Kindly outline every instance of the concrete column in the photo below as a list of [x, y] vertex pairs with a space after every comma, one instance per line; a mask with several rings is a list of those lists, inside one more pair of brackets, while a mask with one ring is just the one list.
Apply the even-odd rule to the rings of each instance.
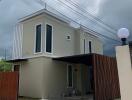
[[116, 49], [116, 54], [117, 60], [118, 70], [119, 78], [120, 86], [121, 96], [121, 100], [132, 100], [132, 69], [131, 62], [130, 53], [129, 46], [127, 45], [125, 46], [117, 46]]

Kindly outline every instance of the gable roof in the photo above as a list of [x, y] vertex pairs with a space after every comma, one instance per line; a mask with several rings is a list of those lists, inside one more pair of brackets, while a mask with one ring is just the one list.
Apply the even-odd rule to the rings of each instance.
[[[46, 9], [41, 9], [43, 10], [40, 10], [36, 12], [31, 14], [19, 19], [19, 22], [23, 22], [29, 19], [42, 14], [46, 14], [54, 18], [63, 22], [67, 24], [71, 27], [73, 26], [70, 26], [71, 21], [72, 22], [70, 18], [66, 17], [65, 15], [61, 15], [61, 16], [54, 13]], [[88, 34], [89, 34], [97, 38], [98, 38], [98, 35], [95, 34], [99, 34], [98, 33], [90, 29], [86, 29], [86, 27], [83, 27], [81, 24], [79, 28], [75, 28], [73, 29], [78, 29], [82, 30]]]
[[31, 14], [19, 19], [19, 22], [23, 22], [29, 19], [42, 14], [46, 14], [51, 16], [56, 19], [69, 24], [70, 22], [71, 21], [67, 19], [57, 15], [57, 14], [54, 13], [47, 10], [48, 9], [43, 9], [41, 10], [40, 10], [36, 12]]

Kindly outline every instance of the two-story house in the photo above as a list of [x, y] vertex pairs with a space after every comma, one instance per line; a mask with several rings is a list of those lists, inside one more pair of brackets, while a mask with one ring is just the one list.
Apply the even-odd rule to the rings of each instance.
[[[93, 91], [92, 80], [91, 69], [90, 65], [88, 68], [86, 65], [80, 64], [76, 64], [65, 62], [53, 60], [53, 58], [64, 57], [70, 56], [87, 54], [92, 53], [103, 54], [103, 45], [100, 39], [87, 31], [85, 31], [82, 27], [76, 28], [70, 26], [68, 21], [63, 18], [60, 17], [53, 13], [46, 10], [42, 10], [35, 13], [25, 17], [20, 20], [18, 25], [14, 34], [13, 53], [13, 60], [14, 70], [15, 70], [19, 71], [20, 77], [19, 95], [22, 96], [35, 98], [46, 99], [54, 98], [57, 100], [62, 97], [66, 96], [66, 97], [70, 96], [74, 94], [78, 95], [78, 96], [82, 94], [84, 95], [88, 95], [92, 93]], [[84, 77], [89, 76], [86, 78]]]

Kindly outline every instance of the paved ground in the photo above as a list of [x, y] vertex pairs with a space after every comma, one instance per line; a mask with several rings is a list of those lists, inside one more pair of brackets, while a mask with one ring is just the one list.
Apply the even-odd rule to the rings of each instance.
[[[84, 97], [83, 99], [80, 97], [68, 97], [66, 98], [54, 99], [46, 99], [48, 100], [93, 100], [92, 97]], [[41, 99], [37, 99], [25, 98], [20, 98], [17, 100], [39, 100]], [[88, 99], [88, 98], [89, 98], [90, 99]]]
[[29, 98], [20, 98], [17, 100], [41, 100], [39, 99], [35, 99], [31, 98], [33, 99]]
[[20, 98], [17, 100], [41, 100], [39, 99], [34, 99], [24, 98]]
[[[70, 99], [66, 98], [68, 99], [61, 99], [64, 100], [94, 100], [92, 99], [75, 99], [77, 98]], [[20, 98], [17, 100], [39, 100], [41, 99], [36, 99], [24, 98]], [[59, 100], [57, 99], [50, 99], [53, 100]], [[114, 99], [117, 100], [122, 100], [120, 99]]]

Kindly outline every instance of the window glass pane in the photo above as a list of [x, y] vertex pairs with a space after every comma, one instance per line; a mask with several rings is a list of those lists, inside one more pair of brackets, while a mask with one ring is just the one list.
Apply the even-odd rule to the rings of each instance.
[[84, 38], [84, 55], [86, 53], [86, 49], [85, 44], [86, 46], [85, 40]]
[[52, 51], [52, 26], [48, 25], [46, 25], [46, 52], [47, 52], [51, 53]]
[[92, 53], [91, 41], [89, 41], [89, 53]]
[[36, 28], [36, 45], [35, 52], [41, 52], [41, 25], [37, 25]]

